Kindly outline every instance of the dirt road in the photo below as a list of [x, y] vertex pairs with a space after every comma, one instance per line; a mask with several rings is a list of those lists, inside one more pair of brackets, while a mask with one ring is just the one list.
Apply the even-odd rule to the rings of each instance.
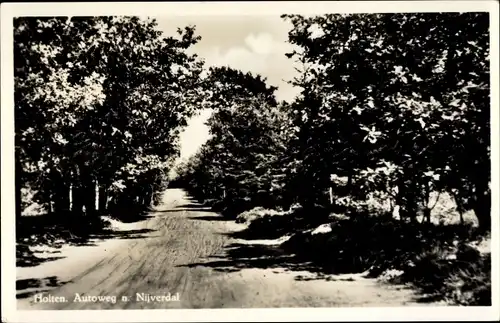
[[18, 283], [23, 282], [28, 291], [32, 281], [34, 286], [44, 285], [44, 302], [34, 302], [35, 294], [18, 300], [18, 309], [98, 309], [177, 308], [300, 307], [382, 306], [421, 305], [414, 302], [412, 291], [400, 287], [379, 285], [376, 281], [357, 277], [353, 280], [344, 276], [320, 277], [307, 270], [307, 264], [300, 264], [290, 261], [275, 248], [256, 242], [234, 239], [230, 234], [242, 229], [242, 225], [224, 219], [193, 201], [182, 190], [170, 189], [165, 192], [163, 201], [147, 220], [129, 225], [137, 234], [102, 242], [90, 247], [73, 247], [66, 257], [35, 267], [18, 269]]

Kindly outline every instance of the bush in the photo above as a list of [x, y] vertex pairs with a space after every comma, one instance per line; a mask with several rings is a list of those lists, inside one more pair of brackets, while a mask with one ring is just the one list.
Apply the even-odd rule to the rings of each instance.
[[282, 246], [290, 251], [318, 261], [323, 265], [329, 267], [333, 271], [364, 271], [370, 268], [380, 273], [387, 269], [405, 269], [412, 263], [411, 261], [415, 256], [440, 243], [445, 247], [453, 244], [454, 240], [460, 240], [461, 233], [455, 228], [415, 225], [388, 218], [359, 215], [348, 219], [331, 219], [330, 226], [332, 231], [321, 234], [313, 234], [313, 230], [297, 233]]
[[453, 272], [445, 280], [443, 289], [446, 299], [453, 304], [462, 305], [485, 306], [492, 306], [491, 281], [491, 255], [489, 254], [480, 259], [479, 261], [470, 263], [463, 263], [463, 267]]
[[456, 264], [453, 260], [454, 256], [454, 251], [445, 249], [443, 246], [435, 246], [427, 250], [425, 250], [413, 256], [412, 261], [409, 265], [403, 266], [405, 272], [403, 276], [404, 281], [413, 283], [416, 286], [424, 293], [433, 293], [442, 289], [445, 280], [450, 274], [453, 271]]
[[245, 231], [247, 238], [278, 238], [290, 232], [294, 229], [294, 225], [295, 221], [292, 216], [288, 214], [284, 214], [281, 216], [274, 216], [267, 214], [250, 222], [247, 229]]
[[396, 282], [405, 282], [413, 284], [423, 293], [429, 294], [435, 299], [446, 300], [455, 304], [470, 305], [484, 305], [491, 301], [491, 270], [489, 256], [483, 256], [469, 241], [479, 239], [472, 227], [423, 225], [408, 223], [382, 217], [358, 216], [350, 219], [333, 219], [330, 223], [294, 234], [290, 239], [281, 245], [285, 251], [295, 254], [303, 260], [312, 262], [325, 272], [332, 273], [368, 272], [369, 276], [387, 278]]
[[211, 207], [214, 212], [220, 213], [225, 217], [229, 219], [236, 219], [238, 214], [251, 209], [253, 206], [249, 199], [241, 198], [236, 198], [232, 199], [226, 198], [227, 199], [217, 201], [213, 201]]
[[105, 231], [109, 227], [109, 223], [105, 221], [99, 216], [86, 216], [69, 213], [64, 213], [60, 214], [46, 214], [38, 216], [31, 216], [21, 217], [19, 222], [16, 226], [16, 241], [24, 243], [30, 243], [31, 245], [44, 244], [52, 245], [55, 241], [60, 239], [65, 240], [78, 239], [86, 237], [93, 234]]
[[291, 234], [312, 228], [324, 222], [328, 219], [329, 211], [325, 208], [321, 206], [316, 206], [305, 208], [297, 204], [293, 204], [288, 211], [279, 211], [260, 208], [256, 208], [245, 213], [239, 215], [240, 221], [245, 221], [242, 219], [249, 219], [247, 228], [244, 234], [249, 238], [278, 238], [284, 235]]
[[282, 246], [292, 252], [308, 258], [316, 262], [326, 270], [330, 272], [361, 272], [371, 268], [379, 268], [380, 272], [398, 264], [406, 262], [406, 253], [415, 250], [418, 244], [419, 234], [411, 227], [392, 219], [383, 220], [380, 218], [359, 216], [351, 219], [333, 219], [330, 225], [331, 231], [317, 234], [314, 230], [298, 234]]
[[407, 270], [404, 275], [404, 280], [411, 283], [418, 288], [424, 293], [431, 295], [432, 298], [443, 300], [456, 305], [480, 305], [484, 306], [491, 305], [491, 258], [490, 254], [482, 255], [475, 249], [465, 244], [461, 244], [455, 248], [447, 248], [435, 247], [428, 251], [421, 254], [416, 257], [415, 264], [413, 268]]
[[244, 223], [249, 224], [259, 218], [261, 218], [267, 215], [272, 216], [278, 216], [283, 215], [288, 212], [273, 210], [275, 209], [267, 209], [263, 207], [259, 206], [247, 211], [245, 211], [239, 214], [236, 218], [236, 223]]

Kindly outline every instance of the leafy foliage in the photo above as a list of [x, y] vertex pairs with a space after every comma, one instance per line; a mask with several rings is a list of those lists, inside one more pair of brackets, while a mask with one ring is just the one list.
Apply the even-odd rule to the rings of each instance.
[[[212, 68], [206, 81], [212, 90], [211, 101], [214, 111], [208, 121], [211, 137], [201, 149], [180, 171], [184, 180], [194, 195], [202, 199], [220, 200], [218, 204], [222, 211], [234, 217], [239, 213], [256, 205], [273, 206], [282, 199], [281, 192], [285, 175], [281, 166], [287, 147], [287, 116], [280, 105], [276, 103], [274, 96], [275, 88], [267, 86], [260, 77], [242, 73], [228, 68]], [[226, 203], [232, 206], [228, 209]]]
[[[300, 129], [297, 145], [302, 152], [297, 155], [305, 170], [300, 172], [313, 187], [312, 191], [321, 192], [329, 184], [323, 180], [330, 173], [346, 176], [350, 177], [368, 172], [384, 162], [392, 163], [398, 170], [395, 187], [399, 190], [395, 200], [407, 217], [414, 219], [419, 204], [426, 206], [430, 190], [457, 190], [457, 197], [474, 210], [484, 228], [489, 229], [489, 168], [489, 48], [488, 15], [479, 13], [451, 14], [387, 14], [327, 15], [307, 18], [295, 15], [283, 16], [294, 25], [288, 39], [300, 49], [288, 55], [304, 65], [303, 76], [294, 82], [304, 90], [294, 103], [295, 123]], [[315, 174], [307, 174], [307, 169], [315, 169]], [[354, 191], [352, 185], [347, 192]]]
[[18, 184], [32, 187], [41, 193], [38, 199], [56, 212], [70, 210], [69, 191], [73, 191], [72, 210], [81, 213], [83, 206], [89, 213], [95, 209], [95, 188], [98, 187], [103, 208], [109, 203], [116, 205], [131, 201], [145, 206], [149, 203], [163, 173], [172, 163], [178, 151], [177, 139], [180, 129], [201, 104], [200, 74], [203, 65], [195, 56], [187, 54], [185, 50], [198, 41], [191, 26], [178, 30], [179, 38], [165, 37], [158, 31], [154, 20], [143, 20], [136, 17], [83, 17], [25, 18], [15, 19], [15, 80], [17, 180]]
[[[199, 153], [184, 168], [189, 184], [200, 198], [228, 200], [242, 210], [257, 206], [269, 207], [275, 205], [285, 207], [297, 202], [307, 208], [318, 204], [330, 207], [327, 192], [331, 191], [339, 211], [355, 214], [366, 199], [386, 200], [391, 213], [397, 206], [401, 218], [414, 221], [421, 210], [426, 221], [430, 221], [430, 212], [435, 205], [431, 200], [432, 192], [448, 191], [453, 194], [461, 213], [473, 209], [481, 226], [486, 232], [490, 227], [489, 58], [488, 15], [480, 13], [413, 14], [342, 14], [307, 17], [296, 15], [283, 15], [293, 26], [289, 33], [289, 42], [297, 48], [287, 56], [300, 66], [300, 75], [290, 82], [302, 90], [292, 103], [276, 103], [273, 97], [274, 88], [266, 86], [264, 79], [227, 68], [213, 68], [207, 81], [211, 90], [209, 104], [215, 111], [208, 123], [212, 137]], [[348, 178], [345, 184], [339, 185], [332, 181], [332, 176]], [[358, 201], [347, 204], [343, 200]]]

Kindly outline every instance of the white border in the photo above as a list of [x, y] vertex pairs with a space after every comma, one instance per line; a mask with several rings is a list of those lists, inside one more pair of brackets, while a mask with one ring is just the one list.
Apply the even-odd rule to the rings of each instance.
[[[1, 240], [2, 262], [2, 322], [146, 322], [238, 321], [344, 321], [363, 320], [382, 321], [451, 320], [455, 321], [474, 320], [500, 320], [498, 282], [500, 269], [498, 256], [499, 238], [499, 204], [497, 199], [499, 191], [499, 101], [498, 90], [500, 86], [498, 77], [499, 65], [498, 45], [499, 35], [499, 5], [496, 1], [345, 1], [309, 2], [215, 2], [153, 3], [149, 2], [123, 3], [5, 3], [1, 5], [1, 111], [2, 154], [1, 167], [2, 236]], [[320, 14], [324, 13], [427, 12], [463, 12], [468, 11], [490, 11], [491, 67], [491, 88], [492, 174], [492, 276], [493, 292], [492, 307], [362, 308], [358, 309], [338, 308], [245, 309], [152, 310], [62, 311], [17, 311], [15, 295], [15, 256], [14, 175], [13, 168], [14, 134], [13, 61], [12, 53], [13, 37], [12, 18], [16, 16], [44, 16], [67, 15], [73, 16], [116, 15], [158, 16], [165, 15], [278, 15], [283, 13]]]

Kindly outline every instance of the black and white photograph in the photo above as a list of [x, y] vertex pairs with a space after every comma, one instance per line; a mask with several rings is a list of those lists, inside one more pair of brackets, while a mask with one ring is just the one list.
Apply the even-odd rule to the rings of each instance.
[[[350, 318], [334, 311], [350, 309], [356, 319], [366, 312], [365, 320], [388, 317], [403, 318], [410, 313], [431, 319], [463, 315], [462, 309], [474, 311], [474, 319], [499, 319], [498, 298], [498, 116], [498, 1], [422, 1], [417, 5], [397, 1], [268, 2], [225, 2], [158, 3], [2, 4], [2, 308], [2, 322], [53, 321], [77, 321], [234, 320], [307, 319], [297, 310], [329, 310], [320, 316], [332, 320]], [[252, 316], [256, 310], [276, 309]], [[222, 308], [220, 316], [208, 311]]]

